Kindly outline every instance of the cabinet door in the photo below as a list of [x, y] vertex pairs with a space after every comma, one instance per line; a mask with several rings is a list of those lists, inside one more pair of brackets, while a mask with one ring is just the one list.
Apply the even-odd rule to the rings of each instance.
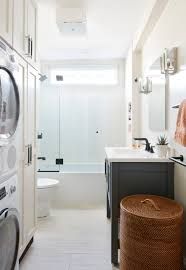
[[19, 91], [20, 101], [20, 114], [18, 128], [17, 133], [18, 131], [19, 137], [19, 148], [18, 159], [19, 163], [18, 170], [18, 175], [19, 183], [18, 181], [19, 193], [19, 202], [20, 222], [20, 227], [21, 231], [20, 236], [20, 255], [22, 254], [24, 247], [24, 239], [23, 235], [24, 227], [24, 198], [23, 196], [24, 192], [24, 163], [25, 165], [24, 158], [24, 105], [25, 95], [27, 88], [27, 63], [20, 56], [16, 55], [16, 58], [18, 62], [19, 66], [19, 71], [17, 77], [16, 75], [16, 79]]
[[12, 45], [12, 27], [13, 9], [13, 0], [0, 0], [0, 36], [5, 39], [5, 41]]
[[[35, 1], [33, 0], [27, 0], [27, 33], [28, 41], [27, 39], [28, 49], [28, 55], [29, 53], [28, 59], [32, 64], [37, 62], [37, 5]], [[31, 43], [29, 47], [29, 42], [31, 42]], [[31, 39], [31, 41], [28, 40]], [[30, 47], [30, 50], [29, 48]]]
[[[25, 121], [25, 149], [28, 149], [27, 147], [30, 146], [32, 147], [30, 158], [30, 163], [26, 162], [25, 161], [24, 180], [24, 241], [28, 243], [33, 236], [35, 231], [36, 225], [36, 104], [37, 84], [38, 80], [37, 73], [34, 69], [28, 66], [28, 84], [26, 96], [25, 109], [25, 116], [26, 114]], [[26, 154], [25, 158], [27, 159], [28, 155]]]
[[186, 168], [183, 166], [177, 163], [175, 163], [175, 169], [174, 182], [175, 196], [175, 200], [179, 202], [186, 208], [186, 196], [185, 198], [186, 190]]
[[[175, 163], [175, 171], [174, 180], [175, 196], [175, 200], [180, 203], [181, 203], [184, 208], [184, 228], [186, 228], [186, 195], [185, 197], [186, 191], [186, 167], [183, 166], [177, 163]], [[184, 229], [184, 243], [186, 243], [186, 232]], [[184, 244], [184, 256], [186, 253], [186, 244]]]
[[14, 0], [13, 25], [13, 45], [14, 49], [18, 51], [21, 54], [25, 55], [26, 53], [26, 45], [27, 47], [26, 40], [27, 42], [26, 38], [27, 32], [26, 33], [27, 24], [26, 22], [27, 18], [27, 14], [26, 9], [27, 5], [26, 4], [26, 0]]

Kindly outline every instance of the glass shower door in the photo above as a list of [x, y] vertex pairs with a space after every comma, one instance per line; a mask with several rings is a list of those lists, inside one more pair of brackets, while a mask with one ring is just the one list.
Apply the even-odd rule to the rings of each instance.
[[39, 147], [38, 164], [38, 171], [47, 171], [51, 172], [60, 171], [60, 133], [59, 135], [60, 129], [60, 121], [59, 117], [60, 113], [60, 102], [59, 93], [60, 89], [56, 87], [56, 88], [51, 90], [50, 86], [41, 88], [40, 111], [39, 127], [38, 140]]

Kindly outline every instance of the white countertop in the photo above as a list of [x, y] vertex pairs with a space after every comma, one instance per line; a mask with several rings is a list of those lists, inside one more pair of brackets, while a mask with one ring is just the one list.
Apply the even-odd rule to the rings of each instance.
[[109, 162], [173, 162], [168, 158], [159, 158], [156, 153], [150, 153], [142, 149], [137, 149], [126, 147], [107, 147], [105, 148], [106, 158], [107, 158]]

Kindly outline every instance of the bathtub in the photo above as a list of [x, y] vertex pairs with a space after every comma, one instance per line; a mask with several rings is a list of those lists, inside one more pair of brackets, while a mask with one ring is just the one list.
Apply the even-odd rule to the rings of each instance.
[[59, 186], [52, 192], [56, 193], [52, 195], [52, 207], [57, 209], [64, 208], [75, 208], [79, 209], [96, 208], [105, 206], [106, 190], [106, 186], [104, 172], [104, 164], [70, 164], [68, 165], [63, 165], [61, 172], [38, 172], [38, 177], [42, 178], [43, 177], [58, 179], [60, 182]]

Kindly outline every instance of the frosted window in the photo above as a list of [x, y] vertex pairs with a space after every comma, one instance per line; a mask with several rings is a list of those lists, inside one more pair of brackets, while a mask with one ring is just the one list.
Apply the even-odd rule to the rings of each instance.
[[78, 67], [76, 69], [72, 68], [57, 69], [51, 71], [51, 83], [54, 84], [75, 85], [117, 85], [118, 83], [118, 71], [117, 67], [107, 66], [104, 66], [100, 67], [88, 67], [84, 68]]

